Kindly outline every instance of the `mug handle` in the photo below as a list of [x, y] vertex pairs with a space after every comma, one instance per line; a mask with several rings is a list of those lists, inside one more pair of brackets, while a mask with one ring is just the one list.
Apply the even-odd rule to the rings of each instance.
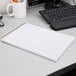
[[13, 8], [13, 4], [8, 4], [7, 9], [7, 14], [10, 16], [14, 16], [13, 11], [12, 13], [8, 12], [11, 10], [9, 9], [12, 5]]

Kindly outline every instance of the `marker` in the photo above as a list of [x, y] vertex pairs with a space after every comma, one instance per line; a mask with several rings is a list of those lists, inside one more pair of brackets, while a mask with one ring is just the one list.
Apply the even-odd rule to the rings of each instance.
[[18, 3], [18, 0], [13, 0], [13, 2]]

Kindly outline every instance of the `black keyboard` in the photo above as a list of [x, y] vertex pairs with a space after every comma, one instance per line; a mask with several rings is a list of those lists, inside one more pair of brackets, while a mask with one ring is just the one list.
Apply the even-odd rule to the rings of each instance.
[[51, 28], [53, 28], [55, 30], [59, 30], [73, 27], [76, 27], [76, 5], [72, 6], [59, 8], [56, 8], [52, 9], [39, 11], [39, 12], [48, 23], [50, 24]]
[[46, 76], [76, 76], [76, 63], [72, 64], [59, 70], [55, 72], [48, 75]]

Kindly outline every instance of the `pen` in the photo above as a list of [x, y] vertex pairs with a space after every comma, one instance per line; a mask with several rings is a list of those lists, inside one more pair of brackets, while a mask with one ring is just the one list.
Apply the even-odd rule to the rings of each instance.
[[0, 15], [0, 27], [4, 26], [4, 24], [1, 20], [3, 19], [3, 15], [1, 13]]
[[18, 2], [23, 2], [23, 0], [18, 0]]

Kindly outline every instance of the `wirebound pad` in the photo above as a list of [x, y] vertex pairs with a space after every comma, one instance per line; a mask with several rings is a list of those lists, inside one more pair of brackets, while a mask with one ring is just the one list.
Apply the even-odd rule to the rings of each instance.
[[39, 55], [46, 58], [50, 59], [54, 61], [57, 61], [64, 52], [72, 42], [74, 39], [74, 37], [63, 34], [50, 30], [40, 27], [38, 27], [38, 26], [27, 23], [25, 24], [24, 24], [20, 27], [14, 31], [3, 38], [2, 41], [15, 46], [20, 48], [31, 52]]

